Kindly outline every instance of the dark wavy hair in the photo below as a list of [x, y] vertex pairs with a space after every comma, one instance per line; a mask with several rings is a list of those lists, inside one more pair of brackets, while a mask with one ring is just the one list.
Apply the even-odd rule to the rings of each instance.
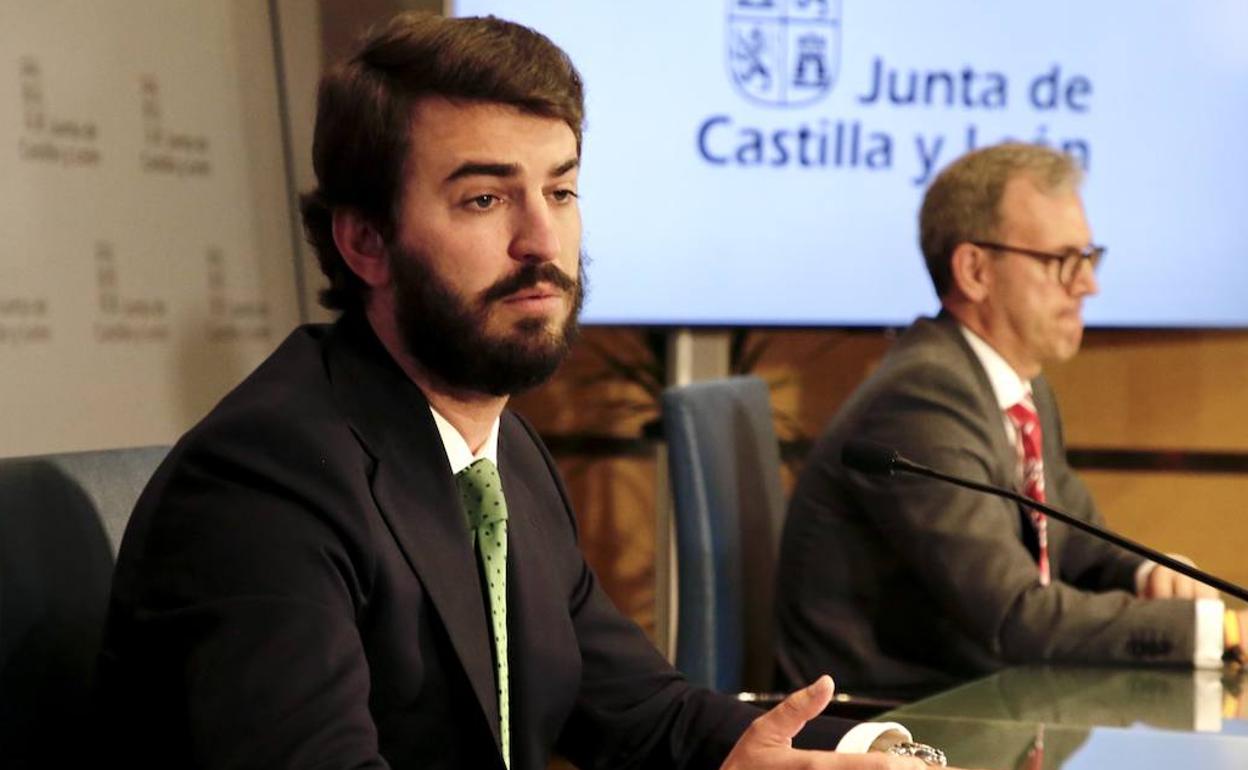
[[495, 18], [448, 18], [426, 13], [404, 13], [364, 39], [355, 53], [324, 75], [319, 86], [313, 153], [317, 189], [300, 196], [304, 231], [330, 284], [320, 292], [320, 303], [329, 309], [350, 310], [361, 308], [366, 288], [345, 262], [334, 241], [332, 231], [333, 211], [339, 207], [352, 207], [373, 223], [388, 242], [395, 230], [411, 142], [411, 120], [418, 100], [431, 95], [456, 100], [508, 104], [535, 115], [563, 120], [572, 130], [580, 153], [584, 110], [582, 80], [566, 54], [546, 37], [524, 26]]

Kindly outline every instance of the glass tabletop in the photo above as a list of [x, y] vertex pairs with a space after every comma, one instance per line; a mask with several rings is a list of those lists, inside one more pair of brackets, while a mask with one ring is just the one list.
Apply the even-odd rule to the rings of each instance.
[[917, 740], [944, 748], [952, 766], [1018, 770], [1105, 768], [1248, 768], [1248, 678], [1240, 668], [1208, 671], [1034, 665], [1008, 669], [881, 715], [878, 719], [905, 723]]
[[1130, 768], [1134, 770], [1173, 770], [1180, 768], [1215, 770], [1248, 768], [1248, 736], [1168, 731], [1144, 725], [1129, 727], [1082, 727], [969, 718], [922, 716], [910, 715], [904, 722], [918, 740], [944, 749], [951, 766], [992, 770], [1104, 770], [1110, 768]]

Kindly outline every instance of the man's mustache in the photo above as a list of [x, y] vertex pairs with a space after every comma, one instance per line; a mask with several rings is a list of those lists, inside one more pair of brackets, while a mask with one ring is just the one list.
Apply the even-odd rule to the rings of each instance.
[[540, 264], [530, 263], [511, 275], [501, 279], [486, 290], [480, 297], [483, 305], [506, 297], [523, 290], [535, 287], [540, 283], [547, 283], [567, 293], [573, 292], [577, 287], [577, 281], [549, 261]]

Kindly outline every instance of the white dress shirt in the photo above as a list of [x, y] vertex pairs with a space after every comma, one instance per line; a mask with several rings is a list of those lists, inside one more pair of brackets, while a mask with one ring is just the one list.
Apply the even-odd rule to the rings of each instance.
[[479, 452], [473, 453], [465, 439], [453, 425], [435, 409], [429, 406], [436, 425], [453, 474], [457, 474], [477, 460], [483, 458], [488, 459], [497, 466], [498, 462], [497, 451], [500, 419], [496, 418], [493, 422], [488, 436]]

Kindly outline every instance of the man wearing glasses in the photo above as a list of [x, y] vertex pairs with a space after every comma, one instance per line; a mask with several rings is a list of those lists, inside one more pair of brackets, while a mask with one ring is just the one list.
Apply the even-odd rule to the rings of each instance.
[[1018, 662], [1053, 661], [1218, 666], [1225, 650], [1240, 647], [1242, 614], [1227, 613], [1210, 588], [1012, 503], [927, 479], [866, 476], [843, 467], [839, 457], [847, 439], [868, 439], [896, 448], [908, 458], [952, 474], [1018, 490], [1098, 524], [1103, 522], [1087, 490], [1067, 464], [1058, 407], [1040, 368], [1073, 357], [1082, 341], [1082, 300], [1098, 291], [1095, 271], [1105, 252], [1092, 238], [1078, 192], [1082, 173], [1069, 157], [1040, 146], [1005, 144], [969, 153], [945, 169], [927, 191], [920, 213], [920, 244], [942, 308], [937, 318], [916, 320], [842, 409], [816, 447], [794, 491], [782, 544], [778, 600], [778, 664], [783, 678], [796, 685], [818, 671], [833, 670], [848, 691], [905, 697], [922, 695]]

